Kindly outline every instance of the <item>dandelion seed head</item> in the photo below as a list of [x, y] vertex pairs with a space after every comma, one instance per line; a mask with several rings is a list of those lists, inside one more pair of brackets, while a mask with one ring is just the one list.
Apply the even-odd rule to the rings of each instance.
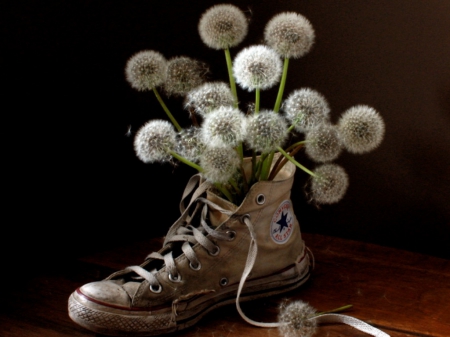
[[342, 146], [336, 126], [327, 123], [319, 124], [308, 131], [305, 138], [306, 142], [305, 147], [305, 152], [308, 157], [314, 161], [320, 163], [329, 162], [335, 160], [339, 156], [342, 151]]
[[214, 147], [235, 147], [242, 142], [245, 136], [246, 127], [245, 126], [246, 119], [244, 114], [239, 110], [232, 107], [219, 107], [219, 108], [210, 112], [204, 119], [201, 129], [201, 137], [204, 142]]
[[222, 4], [213, 6], [203, 13], [199, 22], [198, 29], [201, 39], [208, 47], [219, 50], [223, 49], [227, 49], [235, 46], [242, 42], [248, 32], [248, 22], [244, 13], [236, 6], [229, 4]]
[[284, 144], [288, 136], [287, 124], [283, 116], [270, 110], [264, 110], [256, 114], [252, 115], [248, 117], [246, 137], [246, 141], [249, 147], [257, 152], [266, 153], [273, 151]]
[[309, 52], [313, 45], [315, 37], [315, 32], [310, 22], [302, 15], [292, 12], [286, 12], [275, 15], [268, 23], [265, 28], [264, 35], [266, 43], [284, 58], [299, 58]]
[[177, 142], [176, 146], [175, 151], [183, 157], [190, 161], [194, 162], [198, 162], [200, 158], [202, 152], [206, 145], [201, 141], [200, 136], [200, 128], [195, 126], [190, 127], [182, 130], [178, 133], [176, 138]]
[[303, 88], [293, 91], [284, 102], [282, 108], [285, 113], [287, 118], [295, 128], [296, 131], [304, 133], [317, 125], [328, 121], [330, 110], [328, 103], [323, 95], [313, 89], [307, 88]]
[[202, 176], [207, 180], [213, 183], [227, 183], [230, 178], [235, 174], [240, 164], [240, 158], [237, 152], [233, 148], [219, 147], [220, 148], [207, 146], [201, 155], [200, 161], [200, 165], [203, 169]]
[[346, 150], [355, 154], [360, 154], [369, 152], [378, 147], [383, 139], [385, 131], [385, 125], [383, 119], [377, 111], [371, 107], [364, 105], [358, 105], [349, 109], [343, 113], [338, 122], [338, 128], [342, 142]]
[[183, 96], [196, 87], [203, 83], [207, 67], [206, 64], [194, 59], [185, 56], [173, 57], [168, 62], [167, 73], [167, 77], [164, 85], [164, 89], [168, 95]]
[[245, 48], [238, 53], [233, 64], [233, 71], [237, 82], [245, 90], [252, 91], [258, 88], [261, 89], [269, 89], [279, 82], [282, 71], [282, 62], [279, 55], [272, 49], [263, 45], [256, 45]]
[[164, 83], [167, 75], [167, 68], [168, 64], [167, 61], [161, 53], [151, 50], [144, 50], [135, 54], [128, 59], [125, 69], [125, 75], [126, 79], [135, 90], [142, 91], [148, 91]]
[[151, 120], [141, 127], [135, 135], [134, 146], [135, 151], [138, 158], [145, 163], [162, 162], [166, 162], [170, 160], [171, 156], [168, 151], [175, 149], [176, 139], [176, 132], [173, 126], [170, 122], [163, 120]]
[[319, 166], [314, 170], [316, 177], [311, 177], [311, 188], [310, 186], [312, 200], [319, 204], [331, 204], [336, 203], [342, 199], [345, 194], [349, 184], [348, 175], [342, 167], [336, 164], [327, 163]]
[[184, 104], [186, 109], [193, 109], [198, 114], [204, 117], [211, 111], [216, 109], [222, 106], [227, 107], [233, 106], [234, 102], [234, 98], [229, 85], [224, 82], [207, 82], [193, 89], [187, 93]]
[[317, 324], [316, 320], [310, 318], [316, 314], [316, 310], [306, 302], [300, 301], [296, 301], [289, 303], [284, 301], [279, 308], [278, 322], [282, 324], [278, 327], [281, 337], [311, 337], [316, 332]]

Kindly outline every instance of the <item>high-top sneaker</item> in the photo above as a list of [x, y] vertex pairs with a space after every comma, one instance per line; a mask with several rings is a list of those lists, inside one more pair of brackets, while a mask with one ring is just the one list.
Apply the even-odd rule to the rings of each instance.
[[290, 196], [296, 167], [288, 162], [272, 181], [257, 182], [251, 188], [239, 207], [218, 196], [210, 184], [202, 181], [199, 175], [192, 176], [183, 195], [192, 196], [186, 206], [181, 204], [182, 215], [172, 226], [167, 234], [162, 248], [157, 252], [151, 253], [141, 265], [128, 267], [111, 275], [104, 280], [86, 284], [75, 290], [69, 298], [68, 308], [71, 319], [80, 325], [95, 332], [115, 336], [152, 336], [177, 331], [193, 325], [212, 309], [235, 302], [242, 316], [239, 302], [286, 292], [300, 286], [309, 278], [312, 260], [302, 238], [299, 224], [294, 212]]

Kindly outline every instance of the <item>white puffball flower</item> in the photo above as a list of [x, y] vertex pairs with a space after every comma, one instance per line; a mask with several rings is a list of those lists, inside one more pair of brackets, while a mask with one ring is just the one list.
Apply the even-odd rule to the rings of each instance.
[[235, 173], [237, 171], [241, 161], [238, 153], [233, 148], [219, 147], [211, 147], [207, 146], [201, 155], [200, 164], [203, 170], [202, 175], [205, 179], [213, 183], [227, 183], [229, 180]]
[[383, 139], [385, 131], [385, 125], [383, 120], [379, 113], [374, 108], [364, 105], [358, 105], [349, 109], [343, 113], [338, 122], [338, 128], [344, 147], [350, 152], [356, 154], [360, 154], [368, 152], [378, 147]]
[[281, 75], [283, 66], [279, 55], [272, 49], [263, 45], [254, 45], [246, 48], [240, 51], [235, 58], [233, 65], [233, 70], [236, 81], [242, 88], [252, 91], [258, 88], [261, 89], [269, 89], [279, 82]]
[[317, 125], [328, 121], [330, 110], [328, 103], [324, 96], [318, 92], [310, 88], [304, 88], [293, 91], [284, 102], [282, 108], [285, 113], [287, 118], [298, 132], [305, 132]]
[[291, 303], [284, 302], [279, 306], [278, 322], [281, 323], [278, 329], [282, 337], [311, 337], [316, 332], [317, 322], [315, 319], [311, 319], [316, 313], [315, 309], [307, 303], [299, 300]]
[[284, 12], [274, 16], [267, 24], [264, 32], [264, 36], [266, 43], [284, 58], [299, 58], [309, 52], [313, 45], [315, 38], [315, 32], [310, 22], [303, 16], [297, 13], [291, 12]]
[[167, 76], [166, 80], [164, 83], [164, 89], [168, 95], [183, 96], [196, 87], [200, 85], [204, 82], [204, 78], [207, 71], [207, 67], [205, 63], [199, 61], [185, 56], [179, 56], [173, 58], [168, 61]]
[[316, 174], [316, 177], [312, 176], [311, 179], [311, 195], [312, 199], [319, 204], [331, 204], [336, 203], [342, 199], [346, 192], [349, 184], [348, 175], [342, 167], [336, 164], [327, 163], [317, 167], [313, 172]]
[[176, 142], [176, 132], [173, 126], [170, 122], [163, 120], [151, 120], [141, 127], [137, 132], [134, 141], [134, 147], [137, 157], [145, 163], [161, 162], [165, 162], [171, 159], [170, 151], [175, 148]]
[[326, 123], [328, 124], [323, 123], [316, 126], [307, 132], [305, 139], [305, 152], [308, 157], [314, 161], [320, 163], [329, 162], [335, 160], [339, 156], [342, 151], [342, 146], [336, 126]]
[[246, 142], [250, 148], [258, 152], [264, 153], [268, 153], [276, 150], [277, 148], [282, 146], [288, 137], [288, 129], [287, 124], [283, 116], [270, 110], [264, 110], [259, 113], [248, 117]]
[[248, 32], [248, 22], [246, 17], [242, 11], [236, 6], [229, 4], [222, 4], [218, 5], [214, 5], [202, 14], [198, 25], [198, 29], [201, 39], [208, 47], [219, 50], [223, 49], [227, 49], [235, 46], [242, 42]]
[[142, 91], [150, 90], [166, 82], [168, 62], [161, 53], [151, 50], [145, 50], [137, 53], [128, 59], [125, 69], [125, 73], [126, 79], [135, 90]]
[[183, 157], [192, 162], [198, 162], [200, 158], [202, 152], [206, 145], [201, 141], [200, 136], [200, 128], [196, 126], [192, 126], [181, 130], [177, 135], [177, 142], [176, 146], [175, 151]]
[[193, 89], [187, 93], [185, 100], [184, 105], [187, 110], [193, 109], [198, 114], [204, 117], [211, 111], [222, 106], [229, 107], [233, 106], [234, 102], [234, 97], [228, 84], [224, 82], [207, 82]]
[[246, 129], [245, 125], [246, 119], [245, 115], [238, 109], [231, 107], [220, 107], [217, 109], [212, 111], [206, 115], [201, 128], [201, 138], [203, 142], [209, 144], [209, 146], [218, 147], [235, 147], [242, 142], [245, 136]]

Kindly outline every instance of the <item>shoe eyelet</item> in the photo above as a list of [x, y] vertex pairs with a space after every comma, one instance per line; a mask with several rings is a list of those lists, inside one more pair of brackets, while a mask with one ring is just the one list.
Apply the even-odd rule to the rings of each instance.
[[201, 267], [202, 267], [200, 262], [197, 262], [197, 265], [195, 265], [191, 262], [190, 261], [189, 266], [192, 270], [197, 271], [201, 269]]
[[228, 236], [228, 241], [232, 241], [234, 240], [236, 236], [236, 232], [234, 231], [227, 231], [226, 233]]
[[175, 275], [175, 276], [170, 273], [168, 275], [170, 281], [173, 282], [181, 282], [181, 275], [179, 274]]
[[228, 281], [229, 282], [227, 278], [226, 277], [222, 277], [224, 278], [221, 278], [220, 283], [221, 286], [225, 286], [228, 285]]
[[214, 249], [214, 251], [210, 252], [212, 251], [208, 251], [209, 255], [213, 256], [217, 256], [220, 252], [220, 247], [216, 245]]
[[162, 287], [159, 283], [157, 286], [151, 285], [150, 285], [149, 289], [150, 287], [150, 291], [152, 291], [154, 293], [161, 293], [162, 289]]
[[258, 195], [257, 195], [256, 199], [256, 203], [259, 205], [263, 205], [265, 202], [265, 196], [264, 194], [260, 194]]

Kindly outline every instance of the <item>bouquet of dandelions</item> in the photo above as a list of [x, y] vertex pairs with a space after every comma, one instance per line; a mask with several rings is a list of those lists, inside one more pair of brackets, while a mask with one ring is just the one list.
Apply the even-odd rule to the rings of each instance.
[[[132, 87], [140, 91], [153, 91], [171, 122], [164, 120], [151, 120], [139, 129], [135, 136], [134, 147], [138, 158], [146, 163], [179, 161], [192, 167], [215, 186], [219, 194], [238, 206], [254, 182], [273, 179], [285, 163], [289, 161], [308, 174], [307, 195], [315, 204], [330, 204], [338, 202], [344, 195], [348, 186], [348, 176], [342, 167], [332, 162], [345, 150], [355, 154], [366, 153], [376, 148], [383, 140], [385, 125], [377, 110], [365, 105], [357, 105], [350, 108], [341, 115], [337, 125], [330, 122], [330, 109], [324, 96], [311, 88], [302, 88], [292, 91], [284, 101], [283, 97], [290, 59], [299, 58], [309, 52], [314, 42], [315, 34], [311, 24], [304, 16], [293, 12], [284, 12], [274, 16], [265, 26], [264, 35], [265, 44], [253, 45], [242, 49], [232, 61], [230, 49], [242, 42], [248, 31], [248, 21], [243, 11], [231, 4], [214, 5], [204, 12], [199, 21], [198, 28], [201, 39], [210, 48], [224, 51], [229, 77], [229, 83], [219, 81], [207, 82], [204, 78], [206, 64], [182, 55], [168, 60], [160, 53], [152, 50], [144, 50], [137, 53], [128, 60], [125, 68], [126, 78]], [[167, 107], [158, 91], [161, 86], [168, 96], [184, 96], [184, 109], [189, 111], [193, 124], [187, 128], [182, 128]], [[278, 84], [278, 94], [272, 109], [260, 108], [260, 91], [272, 88]], [[243, 89], [256, 93], [247, 113], [240, 111], [236, 83]], [[294, 158], [300, 148], [317, 166], [311, 171]], [[246, 154], [251, 158], [251, 170], [244, 170], [243, 165]]]

